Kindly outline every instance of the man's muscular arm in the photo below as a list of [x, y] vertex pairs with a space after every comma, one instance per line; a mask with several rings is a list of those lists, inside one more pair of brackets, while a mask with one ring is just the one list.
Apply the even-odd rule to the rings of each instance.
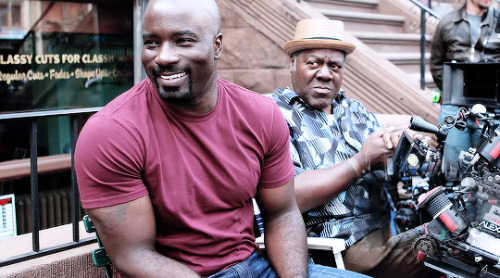
[[307, 248], [305, 226], [301, 215], [295, 200], [293, 179], [284, 185], [276, 188], [260, 188], [257, 197], [264, 221], [266, 250], [270, 260], [279, 277], [307, 277]]
[[197, 274], [184, 265], [157, 252], [155, 247], [156, 229], [156, 223], [152, 206], [149, 196], [145, 196], [136, 200], [122, 204], [113, 206], [88, 210], [88, 213], [96, 227], [98, 233], [111, 260], [122, 277], [200, 277]]

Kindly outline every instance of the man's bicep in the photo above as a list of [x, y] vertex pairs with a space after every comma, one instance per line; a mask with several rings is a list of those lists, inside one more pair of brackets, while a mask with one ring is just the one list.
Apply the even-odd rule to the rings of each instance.
[[114, 263], [119, 265], [127, 264], [130, 258], [129, 255], [133, 254], [135, 250], [142, 249], [154, 249], [155, 245], [156, 227], [153, 210], [149, 196], [144, 196], [140, 198], [123, 204], [106, 207], [93, 209], [87, 211], [96, 227], [97, 231], [110, 258]]
[[259, 204], [260, 210], [262, 211], [263, 217], [278, 216], [287, 212], [293, 209], [296, 204], [295, 196], [294, 191], [294, 180], [292, 177], [288, 182], [281, 186], [272, 188], [260, 188], [257, 195], [257, 200]]

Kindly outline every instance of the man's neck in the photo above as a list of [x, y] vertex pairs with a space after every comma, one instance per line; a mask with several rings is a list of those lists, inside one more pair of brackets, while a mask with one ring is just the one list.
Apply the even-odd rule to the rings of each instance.
[[216, 106], [218, 98], [218, 92], [217, 90], [213, 93], [207, 94], [203, 99], [193, 103], [173, 103], [165, 102], [168, 107], [178, 112], [179, 113], [194, 116], [203, 116], [210, 112]]

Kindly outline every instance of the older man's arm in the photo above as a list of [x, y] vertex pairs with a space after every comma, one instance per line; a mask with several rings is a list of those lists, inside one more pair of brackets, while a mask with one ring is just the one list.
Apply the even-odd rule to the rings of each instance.
[[307, 277], [307, 264], [308, 266], [306, 235], [304, 223], [300, 212], [297, 206], [294, 193], [294, 181], [293, 179], [284, 185], [276, 188], [261, 188], [258, 193], [257, 198], [264, 222], [266, 250], [271, 262], [279, 277]]
[[350, 158], [334, 166], [325, 169], [307, 170], [297, 175], [295, 179], [295, 191], [297, 202], [301, 212], [305, 212], [322, 205], [336, 197], [340, 193], [345, 190], [357, 179], [366, 172], [377, 169], [384, 169], [388, 160], [392, 155], [395, 147], [399, 139], [399, 135], [393, 132], [393, 128], [388, 128], [373, 132], [368, 138], [359, 152]]

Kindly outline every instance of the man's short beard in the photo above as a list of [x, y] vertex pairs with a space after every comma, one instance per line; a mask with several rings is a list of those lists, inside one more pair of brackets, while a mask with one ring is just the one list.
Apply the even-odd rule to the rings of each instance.
[[[161, 99], [166, 102], [171, 103], [184, 103], [188, 102], [192, 100], [192, 88], [191, 83], [190, 81], [189, 89], [186, 91], [180, 92], [176, 90], [179, 88], [170, 88], [166, 89], [159, 86], [157, 86], [157, 90]], [[169, 93], [170, 90], [172, 93]]]
[[[179, 87], [163, 87], [157, 83], [153, 77], [152, 80], [154, 84], [161, 99], [166, 102], [171, 103], [185, 103], [193, 101], [193, 81], [189, 78], [189, 83], [187, 91], [179, 91]], [[189, 77], [190, 77], [190, 74], [188, 73]]]

